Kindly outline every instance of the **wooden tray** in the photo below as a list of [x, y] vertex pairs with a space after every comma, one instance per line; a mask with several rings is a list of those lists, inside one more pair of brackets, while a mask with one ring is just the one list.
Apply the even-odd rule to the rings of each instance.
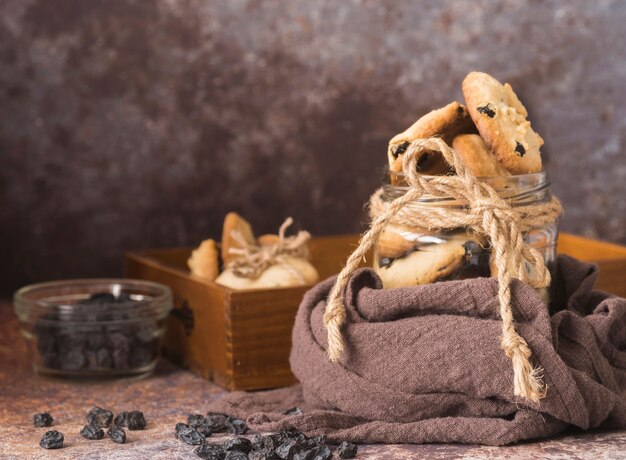
[[[190, 276], [186, 263], [192, 248], [177, 248], [146, 251], [126, 254], [126, 273], [129, 277], [159, 282], [171, 286], [175, 299], [175, 309], [169, 323], [164, 343], [165, 354], [174, 361], [230, 390], [248, 390], [274, 388], [294, 383], [295, 379], [290, 370], [288, 359], [291, 346], [291, 331], [296, 312], [302, 297], [309, 287], [248, 291], [236, 291]], [[565, 234], [559, 236], [559, 251], [585, 261], [594, 261], [601, 267], [597, 288], [626, 297], [626, 247]], [[337, 273], [357, 244], [358, 235], [314, 238], [310, 243], [312, 262], [318, 270], [322, 279]]]

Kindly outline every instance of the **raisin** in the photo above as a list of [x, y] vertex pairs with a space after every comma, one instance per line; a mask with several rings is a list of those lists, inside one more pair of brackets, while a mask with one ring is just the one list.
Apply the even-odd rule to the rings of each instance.
[[329, 447], [324, 445], [325, 446], [318, 446], [306, 451], [299, 452], [294, 456], [294, 460], [330, 460], [332, 457], [332, 452]]
[[111, 411], [97, 407], [93, 407], [87, 416], [87, 420], [88, 424], [98, 427], [109, 427], [113, 420], [113, 414]]
[[223, 445], [223, 449], [227, 451], [239, 451], [247, 454], [253, 449], [252, 443], [249, 439], [242, 437], [237, 437], [228, 441]]
[[219, 444], [202, 444], [193, 451], [199, 457], [205, 460], [224, 460], [226, 456], [226, 453]]
[[299, 447], [297, 441], [293, 440], [290, 440], [285, 442], [279, 446], [275, 449], [275, 453], [280, 459], [287, 460], [291, 460], [299, 449], [297, 448]]
[[230, 451], [225, 455], [225, 460], [248, 460], [249, 458], [247, 454], [243, 452], [237, 451]]
[[519, 142], [516, 142], [515, 152], [519, 155], [518, 156], [522, 157], [525, 155], [526, 151], [526, 150], [523, 145]]
[[181, 422], [176, 424], [175, 429], [176, 435], [178, 435], [179, 431], [184, 428], [190, 428], [188, 427], [190, 426], [185, 423], [184, 423]]
[[289, 409], [282, 414], [286, 415], [303, 415], [303, 413], [301, 409], [297, 407], [292, 407], [294, 408]]
[[228, 417], [225, 424], [228, 432], [238, 435], [245, 434], [248, 430], [246, 422], [242, 420], [230, 417]]
[[123, 411], [125, 412], [122, 412], [116, 416], [115, 417], [113, 423], [114, 425], [123, 427], [127, 426], [126, 424], [126, 420], [128, 413], [128, 412]]
[[227, 430], [226, 423], [228, 419], [227, 415], [216, 413], [208, 413], [206, 418], [208, 425], [214, 433], [223, 432]]
[[40, 441], [40, 447], [47, 449], [58, 449], [63, 447], [64, 437], [62, 433], [53, 429], [52, 431], [47, 431], [44, 435]]
[[113, 425], [107, 432], [108, 435], [111, 440], [116, 443], [121, 444], [125, 443], [126, 441], [126, 434], [123, 428]]
[[43, 413], [38, 413], [33, 416], [33, 421], [35, 426], [38, 427], [48, 427], [52, 425], [53, 421], [53, 419], [49, 412], [45, 412]]
[[206, 423], [207, 419], [203, 415], [199, 414], [192, 414], [188, 416], [187, 420], [187, 424], [192, 427], [194, 428], [199, 425]]
[[131, 411], [126, 414], [126, 425], [129, 430], [144, 430], [147, 424], [144, 415], [141, 411]]
[[104, 432], [102, 428], [89, 425], [85, 425], [81, 431], [80, 430], [80, 435], [85, 438], [91, 440], [99, 440], [104, 438]]
[[491, 104], [485, 104], [487, 105], [481, 107], [477, 107], [478, 112], [487, 116], [490, 118], [494, 118], [496, 114], [496, 113], [495, 109], [491, 107]]
[[358, 447], [354, 444], [343, 441], [339, 446], [337, 450], [339, 457], [343, 459], [349, 459], [355, 457], [358, 449]]
[[203, 444], [205, 440], [205, 436], [204, 436], [196, 430], [190, 427], [183, 427], [177, 432], [177, 437], [184, 442], [191, 445], [199, 445]]
[[399, 144], [394, 150], [392, 147], [392, 154], [395, 159], [397, 159], [399, 155], [405, 153], [410, 144], [408, 141], [406, 141]]
[[251, 460], [273, 460], [276, 458], [273, 453], [273, 452], [258, 451], [254, 451], [249, 454], [248, 455], [248, 459]]

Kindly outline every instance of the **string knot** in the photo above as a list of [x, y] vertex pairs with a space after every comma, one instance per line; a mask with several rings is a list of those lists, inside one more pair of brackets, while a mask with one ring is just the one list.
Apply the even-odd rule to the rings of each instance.
[[286, 256], [309, 259], [309, 253], [307, 243], [311, 237], [309, 233], [305, 231], [299, 231], [296, 235], [287, 237], [285, 235], [287, 228], [293, 224], [293, 219], [289, 216], [280, 227], [277, 241], [273, 244], [265, 245], [252, 244], [246, 241], [244, 237], [236, 230], [232, 230], [232, 236], [237, 242], [239, 247], [229, 249], [229, 253], [238, 256], [226, 264], [226, 268], [231, 270], [235, 275], [251, 279], [257, 279], [268, 268], [273, 265], [284, 263]]
[[[514, 394], [535, 403], [545, 395], [545, 388], [541, 380], [541, 370], [532, 366], [531, 360], [532, 353], [526, 341], [515, 331], [511, 300], [510, 282], [512, 277], [516, 277], [536, 288], [549, 286], [550, 274], [540, 253], [525, 242], [523, 232], [554, 222], [561, 215], [561, 206], [555, 196], [544, 202], [512, 207], [508, 202], [499, 197], [496, 191], [488, 184], [479, 180], [466, 168], [457, 152], [438, 137], [412, 141], [404, 155], [403, 162], [403, 172], [409, 184], [409, 189], [401, 196], [389, 202], [382, 200], [382, 190], [375, 191], [370, 200], [370, 213], [372, 220], [369, 230], [363, 234], [356, 249], [349, 257], [344, 268], [340, 272], [327, 300], [324, 322], [328, 335], [328, 355], [331, 361], [336, 362], [344, 348], [341, 327], [346, 318], [343, 294], [350, 277], [376, 242], [381, 232], [390, 223], [409, 227], [427, 234], [432, 232], [466, 228], [488, 237], [497, 269], [499, 311], [502, 322], [501, 346], [512, 362], [514, 377]], [[440, 153], [448, 164], [456, 170], [456, 176], [425, 176], [419, 173], [418, 163], [423, 154]], [[437, 199], [456, 200], [463, 206], [446, 208], [406, 206], [424, 195]]]

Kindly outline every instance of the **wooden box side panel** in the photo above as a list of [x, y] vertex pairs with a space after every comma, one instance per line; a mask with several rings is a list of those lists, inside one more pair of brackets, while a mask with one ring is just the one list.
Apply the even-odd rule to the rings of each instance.
[[307, 288], [295, 288], [276, 291], [241, 293], [233, 294], [230, 310], [231, 326], [230, 348], [227, 353], [232, 357], [233, 371], [233, 382], [232, 389], [264, 389], [290, 385], [296, 382], [289, 365], [292, 330], [298, 307]]
[[[170, 359], [190, 369], [205, 378], [214, 380], [220, 385], [228, 387], [231, 383], [232, 377], [231, 372], [232, 366], [226, 353], [228, 327], [226, 315], [226, 307], [228, 300], [228, 293], [219, 287], [197, 280], [178, 270], [166, 267], [158, 260], [135, 254], [128, 254], [126, 258], [126, 272], [129, 277], [145, 279], [165, 284], [172, 289], [176, 311], [170, 316], [164, 342], [165, 353]], [[193, 318], [192, 323], [188, 319]]]

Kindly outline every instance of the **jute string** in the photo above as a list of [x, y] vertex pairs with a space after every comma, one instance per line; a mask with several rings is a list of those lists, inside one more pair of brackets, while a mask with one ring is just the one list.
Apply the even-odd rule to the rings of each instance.
[[[357, 248], [348, 259], [329, 295], [324, 320], [328, 336], [328, 355], [331, 361], [337, 362], [345, 348], [341, 330], [346, 318], [342, 297], [350, 277], [376, 242], [382, 230], [390, 223], [406, 225], [429, 232], [458, 228], [466, 228], [471, 232], [487, 236], [490, 241], [497, 270], [499, 311], [502, 322], [501, 346], [507, 357], [511, 358], [514, 374], [514, 395], [536, 402], [545, 396], [546, 388], [541, 379], [541, 368], [532, 366], [531, 359], [532, 353], [527, 343], [515, 330], [511, 302], [510, 282], [513, 277], [529, 284], [536, 289], [549, 287], [551, 279], [541, 254], [523, 241], [522, 232], [554, 221], [563, 212], [559, 200], [553, 197], [547, 202], [530, 205], [513, 207], [498, 195], [492, 186], [478, 179], [464, 166], [457, 153], [438, 137], [414, 141], [404, 154], [403, 171], [409, 185], [408, 192], [390, 202], [383, 202], [380, 189], [371, 196], [371, 208], [372, 222], [368, 231], [362, 235]], [[444, 158], [456, 170], [457, 176], [425, 176], [418, 173], [417, 160], [425, 152], [440, 152]], [[407, 206], [425, 194], [437, 198], [452, 198], [462, 205], [459, 209], [447, 208]]]
[[[287, 228], [293, 224], [293, 220], [290, 216], [284, 221], [279, 230], [277, 243], [268, 245], [249, 244], [238, 230], [233, 230], [231, 234], [240, 247], [236, 248], [229, 248], [229, 253], [238, 256], [226, 264], [226, 268], [232, 270], [235, 275], [251, 279], [257, 279], [269, 266], [280, 264], [290, 267], [286, 260], [286, 256], [308, 259], [309, 255], [307, 243], [312, 235], [306, 231], [300, 231], [294, 236], [285, 236]], [[294, 274], [301, 277], [300, 273], [294, 269]]]

